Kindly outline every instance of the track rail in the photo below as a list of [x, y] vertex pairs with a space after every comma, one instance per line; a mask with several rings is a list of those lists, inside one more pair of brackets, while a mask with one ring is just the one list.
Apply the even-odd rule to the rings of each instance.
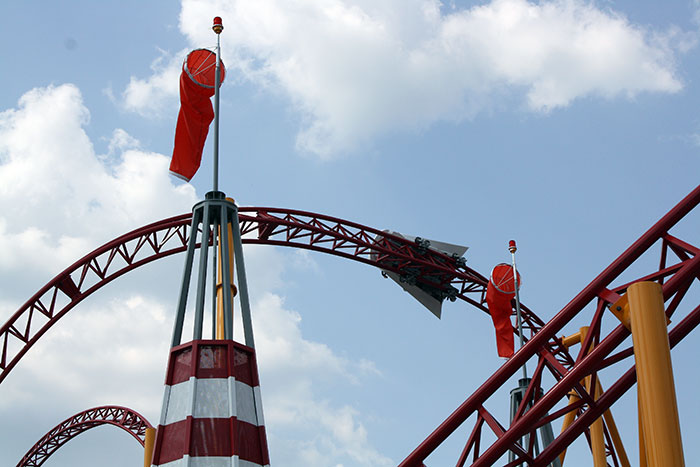
[[[644, 234], [585, 288], [466, 400], [401, 463], [400, 467], [420, 466], [431, 453], [459, 427], [469, 419], [474, 421], [471, 433], [457, 461], [456, 466], [463, 466], [471, 456], [471, 466], [503, 465], [502, 457], [509, 451], [516, 452], [515, 460], [507, 465], [547, 466], [582, 433], [590, 439], [589, 426], [618, 400], [636, 381], [636, 377], [631, 342], [618, 349], [630, 334], [625, 325], [619, 324], [605, 336], [601, 331], [602, 319], [611, 319], [613, 323], [621, 323], [608, 308], [617, 303], [632, 283], [644, 280], [661, 282], [667, 316], [676, 323], [669, 331], [670, 345], [674, 346], [700, 324], [700, 305], [684, 300], [691, 285], [700, 278], [700, 249], [668, 232], [700, 203], [700, 185], [685, 198]], [[502, 423], [493, 417], [486, 407], [494, 392], [516, 376], [524, 362], [532, 359], [537, 362], [534, 374], [514, 420]], [[557, 334], [575, 319], [589, 326], [589, 333], [578, 349], [594, 349], [590, 351], [579, 350], [573, 366], [558, 365], [552, 355], [551, 342], [556, 339], [563, 345]], [[574, 410], [578, 414], [576, 421], [541, 452], [537, 454], [532, 444], [523, 447], [519, 442], [527, 435], [533, 440], [535, 429], [546, 422], [561, 421], [566, 414]], [[603, 390], [598, 399], [579, 382], [591, 375], [593, 389], [601, 371], [614, 365], [629, 369], [606, 389], [602, 380]], [[661, 246], [658, 265], [632, 281], [627, 280], [619, 285], [614, 285], [629, 268], [641, 269], [647, 264], [639, 258], [656, 246]], [[613, 426], [603, 424], [609, 466], [624, 465], [612, 441]], [[543, 390], [542, 374], [545, 368], [559, 374], [552, 386]], [[576, 394], [581, 402], [561, 409], [554, 409], [557, 404], [566, 403], [570, 393]], [[489, 438], [481, 442], [483, 434], [489, 432]]]
[[65, 420], [53, 428], [40, 439], [23, 457], [16, 467], [39, 467], [64, 444], [87, 430], [103, 425], [111, 425], [122, 429], [132, 435], [144, 447], [146, 429], [153, 427], [145, 418], [138, 413], [128, 408], [117, 406], [103, 406], [83, 411]]
[[[239, 211], [239, 221], [244, 243], [273, 245], [300, 248], [326, 253], [360, 262], [399, 274], [403, 281], [422, 284], [440, 297], [452, 300], [460, 299], [488, 313], [485, 301], [486, 278], [466, 265], [464, 261], [422, 246], [418, 243], [365, 226], [324, 215], [289, 209], [242, 207]], [[156, 260], [185, 251], [191, 228], [191, 213], [157, 222], [137, 229], [105, 244], [79, 260], [52, 279], [24, 304], [0, 329], [0, 382], [2, 382], [34, 344], [67, 313], [88, 296], [125, 273]], [[524, 327], [533, 336], [545, 323], [527, 307], [523, 306]], [[558, 348], [554, 353], [562, 364], [574, 363], [564, 348]]]

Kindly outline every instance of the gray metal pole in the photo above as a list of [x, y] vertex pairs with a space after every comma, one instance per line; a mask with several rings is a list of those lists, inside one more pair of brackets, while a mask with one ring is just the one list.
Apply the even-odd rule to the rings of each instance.
[[218, 246], [217, 241], [218, 243], [219, 219], [215, 214], [213, 221], [212, 245], [213, 253], [212, 276], [212, 330], [211, 339], [216, 339], [217, 319], [217, 273], [218, 265], [217, 260]]
[[199, 269], [197, 287], [197, 293], [195, 305], [195, 321], [193, 333], [193, 340], [198, 340], [202, 338], [206, 284], [210, 229], [210, 218], [211, 214], [209, 201], [205, 201], [203, 209], [204, 211], [199, 263]]
[[251, 348], [255, 348], [253, 334], [251, 313], [243, 255], [242, 244], [237, 208], [234, 207], [234, 217], [232, 221], [233, 244], [235, 265], [237, 270], [239, 299], [240, 301], [245, 340], [245, 344]]
[[[219, 134], [220, 92], [220, 70], [221, 66], [220, 53], [220, 34], [223, 29], [222, 24], [220, 29], [218, 29], [215, 21], [214, 30], [217, 35], [216, 60], [215, 77], [215, 95], [214, 110], [215, 114], [214, 129], [214, 144], [213, 167], [213, 191], [218, 191], [219, 153]], [[217, 304], [216, 295], [217, 273], [217, 228], [216, 221], [214, 225], [213, 242], [213, 254], [214, 260], [212, 266], [213, 271], [212, 290], [212, 339], [216, 339], [216, 326]]]
[[[515, 293], [517, 326], [520, 344], [521, 349], [524, 345], [524, 340], [522, 328], [522, 323], [520, 302], [519, 295], [519, 286], [515, 256], [517, 249], [514, 239], [509, 242], [509, 250], [512, 256], [512, 263], [514, 279]], [[523, 372], [523, 378], [527, 378], [527, 372], [526, 361], [522, 366]]]
[[[517, 388], [511, 390], [510, 397], [510, 422], [512, 423], [526, 393], [531, 380], [528, 378], [520, 379]], [[522, 448], [526, 451], [528, 451], [530, 442], [530, 434], [525, 434], [519, 441]], [[508, 451], [508, 460], [510, 464], [515, 460], [516, 456], [515, 451]], [[537, 437], [535, 432], [534, 445], [535, 454], [539, 454], [539, 448], [537, 442]], [[526, 411], [531, 408], [531, 404], [528, 403]], [[524, 464], [518, 464], [517, 467], [523, 467]]]
[[220, 34], [217, 32], [216, 62], [215, 77], [215, 97], [214, 110], [215, 114], [214, 121], [214, 147], [213, 170], [213, 191], [218, 191], [219, 154], [219, 123], [220, 79], [220, 70], [221, 66], [220, 53]]
[[195, 250], [198, 225], [201, 221], [201, 206], [196, 206], [193, 213], [190, 231], [190, 237], [188, 241], [187, 254], [181, 284], [180, 296], [178, 302], [171, 345], [172, 348], [180, 344], [186, 308], [187, 300]]

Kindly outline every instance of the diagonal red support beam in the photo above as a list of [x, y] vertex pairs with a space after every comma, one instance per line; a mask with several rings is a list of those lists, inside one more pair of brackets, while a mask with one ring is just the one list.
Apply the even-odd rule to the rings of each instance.
[[[419, 465], [499, 388], [508, 382], [521, 367], [551, 341], [556, 341], [556, 334], [601, 293], [646, 251], [700, 203], [700, 185], [665, 215], [604, 270], [535, 335], [508, 361], [489, 378], [441, 424], [401, 463], [399, 467], [411, 467]], [[474, 465], [490, 466], [526, 432], [528, 424], [534, 424], [583, 377], [593, 372], [597, 364], [624, 340], [629, 332], [619, 325], [595, 350], [580, 361], [529, 411], [519, 420], [480, 457]], [[664, 286], [665, 298], [667, 291], [671, 296], [680, 287], [679, 282], [687, 280], [687, 275], [694, 273], [695, 267], [685, 268], [683, 275], [679, 269]]]

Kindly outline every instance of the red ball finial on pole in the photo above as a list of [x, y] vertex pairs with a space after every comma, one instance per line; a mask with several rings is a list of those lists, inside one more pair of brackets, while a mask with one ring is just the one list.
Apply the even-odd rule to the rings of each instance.
[[222, 18], [218, 16], [214, 18], [213, 22], [213, 26], [212, 28], [217, 35], [221, 33], [222, 32], [224, 28], [222, 22]]
[[514, 253], [517, 251], [516, 243], [515, 240], [510, 240], [509, 243], [509, 247], [508, 245], [509, 252]]

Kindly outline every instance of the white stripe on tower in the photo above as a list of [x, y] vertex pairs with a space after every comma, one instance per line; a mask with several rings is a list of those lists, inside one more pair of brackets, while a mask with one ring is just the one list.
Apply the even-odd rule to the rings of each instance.
[[[161, 420], [161, 426], [184, 420], [189, 416], [196, 418], [221, 418], [236, 417], [241, 420], [257, 426], [263, 426], [261, 400], [259, 386], [253, 387], [232, 377], [225, 378], [200, 379], [195, 382], [196, 378], [192, 377], [187, 381], [166, 387], [167, 404], [165, 420]], [[190, 407], [193, 388], [195, 388], [194, 409]]]
[[188, 456], [184, 456], [183, 458], [166, 464], [163, 464], [159, 467], [182, 467], [186, 466], [191, 467], [255, 467], [259, 465], [244, 460], [240, 460], [238, 456], [228, 457], [199, 457], [191, 458]]

